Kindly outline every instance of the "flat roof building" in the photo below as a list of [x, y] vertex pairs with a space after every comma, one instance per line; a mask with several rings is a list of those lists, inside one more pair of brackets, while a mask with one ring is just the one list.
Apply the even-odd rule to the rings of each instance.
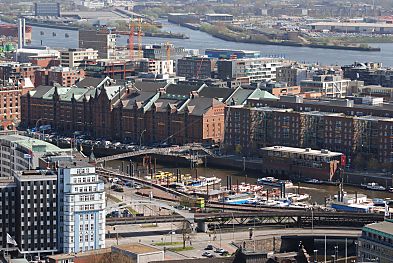
[[393, 248], [393, 220], [387, 220], [383, 222], [374, 223], [364, 226], [362, 230], [362, 234], [359, 238], [358, 251], [358, 258], [363, 262], [376, 262], [387, 263], [392, 262]]

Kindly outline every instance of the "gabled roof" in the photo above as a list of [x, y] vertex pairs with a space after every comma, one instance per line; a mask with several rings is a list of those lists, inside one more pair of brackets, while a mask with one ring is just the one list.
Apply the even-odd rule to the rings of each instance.
[[149, 92], [156, 92], [160, 89], [162, 89], [169, 85], [167, 83], [157, 82], [151, 82], [143, 81], [141, 82], [135, 82], [134, 86], [138, 91]]
[[235, 91], [234, 89], [226, 88], [208, 87], [204, 87], [199, 94], [200, 97], [213, 98], [214, 98], [220, 101], [225, 102], [231, 95]]
[[106, 80], [110, 80], [110, 78], [109, 77], [97, 78], [91, 77], [87, 77], [83, 79], [75, 84], [77, 87], [82, 88], [88, 87], [92, 87], [96, 88], [101, 86]]
[[168, 85], [166, 89], [166, 93], [168, 97], [179, 97], [177, 98], [184, 97], [188, 97], [192, 91], [197, 92], [207, 86], [203, 84], [201, 85], [199, 84], [195, 85], [189, 84], [179, 83], [177, 84], [172, 84]]
[[123, 102], [123, 106], [124, 108], [128, 108], [130, 109], [134, 107], [135, 102], [143, 102], [143, 104], [147, 104], [145, 103], [149, 101], [158, 93], [154, 92], [148, 92], [140, 91], [142, 92], [138, 92], [132, 93], [126, 98], [122, 100]]
[[201, 116], [207, 112], [212, 106], [220, 106], [220, 105], [224, 106], [225, 104], [217, 100], [218, 99], [210, 98], [196, 97], [194, 98], [189, 100], [188, 104], [186, 106], [190, 114], [190, 115]]
[[38, 86], [35, 90], [31, 90], [29, 93], [31, 97], [36, 98], [42, 98], [49, 92], [53, 89], [54, 91], [54, 87], [52, 86], [46, 86], [40, 85], [42, 86]]

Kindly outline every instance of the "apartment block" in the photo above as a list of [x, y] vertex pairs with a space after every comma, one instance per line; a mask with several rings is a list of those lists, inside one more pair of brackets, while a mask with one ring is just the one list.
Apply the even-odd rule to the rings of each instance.
[[301, 92], [320, 92], [323, 96], [335, 98], [341, 98], [346, 96], [349, 85], [351, 81], [348, 79], [344, 79], [340, 76], [334, 75], [314, 75], [311, 80], [304, 80], [300, 81]]
[[210, 58], [202, 57], [185, 57], [183, 58], [178, 60], [177, 65], [176, 74], [179, 76], [185, 77], [189, 79], [207, 79], [212, 77], [212, 73], [214, 65], [214, 64]]
[[276, 81], [276, 76], [277, 68], [281, 66], [282, 59], [268, 58], [251, 58], [249, 59], [223, 59], [217, 61], [217, 67], [218, 77], [225, 80], [230, 79], [242, 77], [250, 77], [250, 83], [253, 83], [265, 81]]
[[154, 74], [158, 74], [163, 75], [167, 74], [171, 75], [174, 74], [174, 61], [172, 60], [162, 60], [148, 59], [144, 59], [140, 61], [139, 62], [139, 68], [141, 72], [145, 72]]
[[69, 87], [75, 85], [75, 83], [79, 81], [85, 77], [85, 72], [83, 69], [63, 67], [53, 67], [49, 69], [45, 69], [37, 70], [35, 76], [36, 84], [37, 86], [42, 85], [55, 85], [56, 82], [59, 86]]
[[59, 198], [59, 202], [58, 213], [59, 217], [58, 228], [58, 238], [59, 250], [65, 253], [79, 253], [91, 250], [101, 249], [105, 247], [105, 195], [103, 182], [99, 180], [95, 170], [95, 166], [82, 161], [71, 160], [59, 162], [58, 173], [59, 182], [57, 191]]
[[60, 58], [61, 66], [63, 67], [67, 67], [71, 68], [78, 67], [83, 63], [87, 61], [94, 61], [98, 59], [98, 51], [91, 48], [88, 48], [84, 49], [72, 49], [62, 50], [60, 53]]
[[45, 253], [49, 254], [57, 251], [57, 232], [56, 228], [57, 218], [57, 176], [51, 171], [46, 170], [32, 171], [18, 171], [14, 173], [16, 188], [16, 197], [15, 214], [17, 215], [15, 219], [16, 230], [15, 239], [22, 254], [32, 254]]

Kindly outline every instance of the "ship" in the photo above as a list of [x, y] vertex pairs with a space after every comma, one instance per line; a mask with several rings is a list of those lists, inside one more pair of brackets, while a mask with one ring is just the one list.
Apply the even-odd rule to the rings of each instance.
[[222, 202], [226, 204], [249, 204], [250, 202], [253, 198], [253, 196], [249, 194], [246, 194], [242, 193], [244, 194], [239, 194], [229, 195], [222, 198], [221, 201]]
[[362, 184], [360, 185], [364, 188], [368, 190], [379, 191], [386, 191], [386, 188], [378, 184], [379, 183], [371, 182], [373, 183]]
[[[17, 38], [18, 36], [18, 27], [17, 25], [9, 24], [0, 24], [0, 36], [13, 37]], [[26, 25], [25, 30], [26, 34], [25, 35], [25, 39], [27, 42], [31, 42], [32, 36], [32, 27]]]
[[285, 180], [280, 180], [276, 178], [272, 177], [265, 177], [257, 179], [257, 183], [258, 185], [262, 185], [274, 187], [280, 187], [283, 185], [285, 185], [286, 188], [293, 187], [293, 183], [291, 181]]
[[204, 178], [202, 177], [198, 180], [191, 180], [186, 182], [186, 185], [190, 187], [201, 187], [212, 186], [220, 183], [221, 181], [221, 179], [216, 177], [210, 177]]

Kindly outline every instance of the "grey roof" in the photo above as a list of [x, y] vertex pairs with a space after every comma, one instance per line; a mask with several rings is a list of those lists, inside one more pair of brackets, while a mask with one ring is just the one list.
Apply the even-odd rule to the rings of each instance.
[[192, 99], [191, 99], [187, 105], [187, 107], [191, 115], [200, 116], [201, 116], [207, 112], [213, 105], [220, 105], [220, 104], [224, 105], [223, 103], [213, 98], [206, 98], [200, 97], [196, 97]]
[[101, 78], [87, 77], [83, 79], [75, 84], [76, 86], [80, 88], [89, 87], [93, 87], [95, 88], [99, 86], [106, 78]]
[[230, 96], [229, 101], [226, 100], [225, 102], [229, 103], [231, 105], [236, 105], [243, 104], [249, 97], [254, 91], [254, 90], [239, 88], [240, 89], [236, 89], [234, 93]]
[[169, 99], [165, 98], [161, 98], [154, 102], [156, 107], [156, 111], [166, 111], [168, 106], [169, 105], [174, 108], [179, 109], [181, 106], [185, 101], [186, 100]]
[[226, 88], [208, 87], [206, 87], [202, 89], [202, 90], [199, 94], [200, 97], [213, 98], [215, 98], [221, 101], [225, 102], [235, 90], [234, 89]]
[[124, 108], [133, 108], [136, 101], [137, 102], [145, 102], [151, 100], [156, 94], [156, 92], [148, 92], [140, 91], [142, 92], [138, 92], [132, 93], [126, 98], [122, 100]]
[[30, 91], [30, 95], [34, 98], [41, 98], [50, 91], [52, 91], [50, 90], [55, 88], [52, 86], [47, 86], [41, 85], [43, 86], [39, 86], [34, 90]]
[[184, 96], [189, 96], [192, 91], [198, 91], [201, 87], [202, 86], [198, 84], [196, 85], [187, 84], [180, 83], [176, 84], [170, 84], [166, 89], [166, 93], [171, 95]]
[[391, 236], [393, 236], [393, 222], [389, 220], [390, 221], [385, 221], [377, 223], [373, 223], [365, 226], [364, 229], [374, 230], [375, 231], [381, 234], [385, 234]]
[[150, 92], [155, 92], [160, 89], [164, 88], [168, 85], [167, 83], [157, 82], [146, 82], [141, 81], [143, 82], [137, 82], [134, 84], [136, 89], [141, 90], [139, 91]]

